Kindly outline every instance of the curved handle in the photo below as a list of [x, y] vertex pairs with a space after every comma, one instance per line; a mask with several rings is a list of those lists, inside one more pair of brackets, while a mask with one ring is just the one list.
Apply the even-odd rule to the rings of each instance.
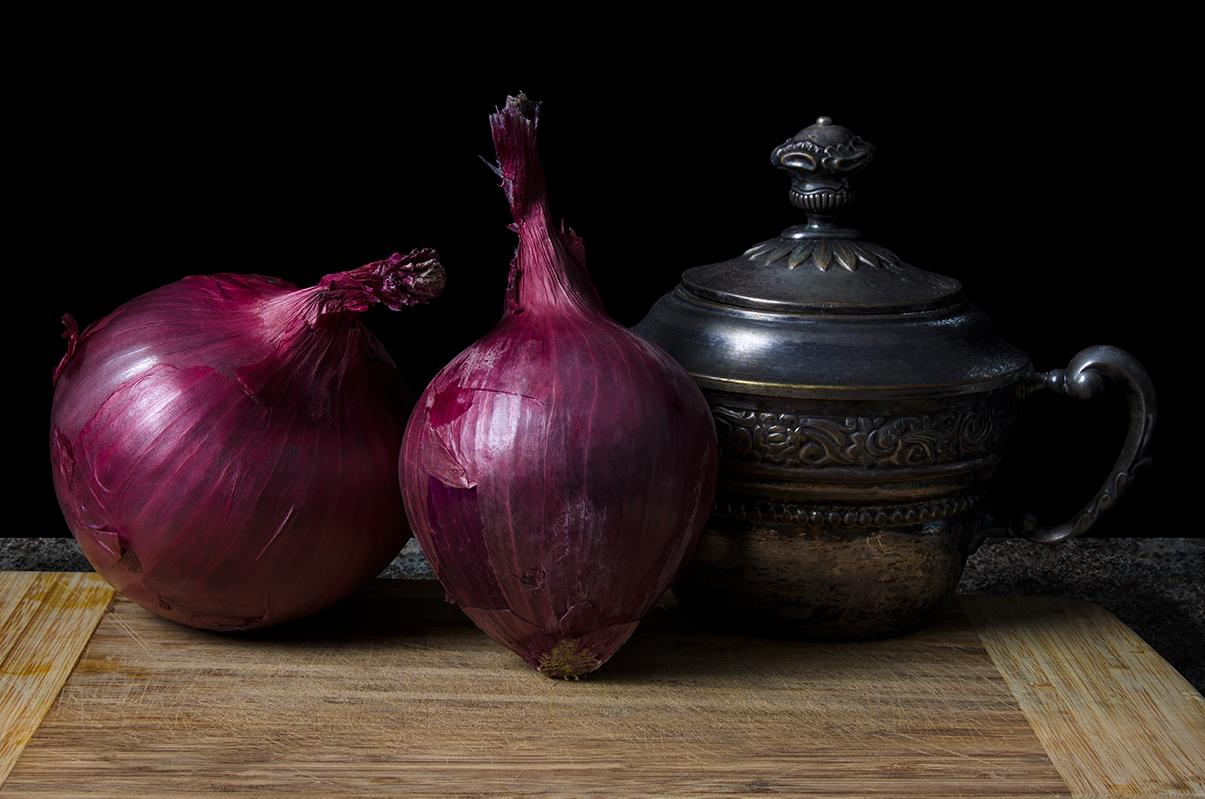
[[1129, 429], [1122, 451], [1102, 487], [1085, 507], [1070, 519], [1056, 526], [1038, 526], [1030, 518], [1021, 525], [1020, 534], [1031, 540], [1043, 543], [1054, 543], [1083, 534], [1124, 494], [1135, 474], [1150, 463], [1149, 451], [1152, 432], [1156, 417], [1156, 396], [1150, 377], [1138, 361], [1126, 351], [1110, 346], [1095, 346], [1083, 350], [1074, 357], [1066, 368], [1035, 374], [1026, 391], [1051, 390], [1080, 399], [1094, 398], [1109, 386], [1118, 386], [1126, 393], [1130, 411]]

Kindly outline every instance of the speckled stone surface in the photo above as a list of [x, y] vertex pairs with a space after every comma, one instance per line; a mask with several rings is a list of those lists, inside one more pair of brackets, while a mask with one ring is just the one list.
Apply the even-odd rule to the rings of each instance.
[[[991, 540], [970, 558], [959, 589], [963, 593], [1008, 594], [1075, 598], [1090, 601], [1106, 608], [1134, 630], [1189, 680], [1200, 691], [1205, 693], [1205, 539], [1081, 539], [1050, 547], [1014, 540]], [[0, 570], [91, 570], [72, 539], [0, 539]], [[393, 578], [433, 578], [432, 572], [416, 542], [412, 540], [381, 576]]]

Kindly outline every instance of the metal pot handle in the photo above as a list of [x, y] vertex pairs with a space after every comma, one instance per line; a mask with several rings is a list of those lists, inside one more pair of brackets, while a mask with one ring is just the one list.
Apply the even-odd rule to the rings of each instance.
[[1100, 515], [1107, 511], [1126, 491], [1136, 473], [1149, 465], [1151, 436], [1156, 417], [1156, 395], [1148, 373], [1132, 355], [1118, 348], [1110, 346], [1093, 346], [1078, 352], [1066, 368], [1033, 375], [1025, 390], [1026, 396], [1039, 390], [1050, 390], [1080, 399], [1094, 398], [1109, 386], [1117, 386], [1126, 392], [1130, 413], [1130, 423], [1125, 443], [1117, 460], [1101, 488], [1084, 508], [1070, 519], [1056, 526], [1039, 526], [1032, 515], [1026, 516], [1016, 533], [1033, 541], [1044, 543], [1055, 543], [1080, 535], [1093, 527]]

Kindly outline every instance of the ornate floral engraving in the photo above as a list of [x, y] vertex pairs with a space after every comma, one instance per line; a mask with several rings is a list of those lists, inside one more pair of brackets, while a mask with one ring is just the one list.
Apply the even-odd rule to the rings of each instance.
[[791, 270], [803, 265], [811, 265], [823, 272], [836, 265], [852, 273], [864, 265], [898, 275], [904, 272], [899, 257], [887, 249], [865, 241], [835, 238], [808, 238], [800, 240], [783, 238], [758, 244], [744, 254], [751, 260], [758, 260], [767, 264], [782, 262]]
[[811, 468], [834, 467], [857, 467], [880, 468], [921, 466], [955, 462], [981, 457], [1001, 448], [1008, 435], [1014, 412], [1011, 404], [1003, 402], [983, 402], [950, 410], [920, 415], [831, 417], [712, 406], [721, 445], [727, 456], [745, 460]]

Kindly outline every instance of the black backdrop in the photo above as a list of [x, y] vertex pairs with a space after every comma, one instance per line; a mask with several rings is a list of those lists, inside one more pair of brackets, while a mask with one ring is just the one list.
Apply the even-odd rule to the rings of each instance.
[[[1060, 68], [984, 69], [960, 77], [954, 64], [930, 76], [841, 83], [785, 81], [778, 67], [736, 75], [678, 69], [598, 80], [549, 69], [437, 81], [438, 67], [385, 59], [335, 72], [329, 62], [279, 64], [222, 74], [202, 64], [117, 57], [88, 62], [49, 89], [25, 94], [14, 166], [23, 178], [19, 232], [31, 245], [10, 270], [21, 280], [19, 313], [9, 315], [22, 360], [9, 394], [19, 466], [8, 479], [24, 509], [0, 535], [67, 535], [51, 489], [47, 441], [51, 372], [63, 349], [57, 315], [68, 310], [86, 324], [138, 294], [191, 273], [254, 270], [302, 283], [417, 245], [437, 247], [449, 273], [447, 293], [431, 307], [366, 317], [416, 390], [441, 366], [497, 321], [513, 240], [498, 182], [478, 157], [492, 154], [486, 114], [519, 88], [544, 103], [542, 145], [555, 210], [582, 234], [599, 291], [614, 318], [633, 325], [687, 266], [731, 257], [801, 218], [786, 200], [787, 177], [768, 165], [771, 148], [823, 113], [877, 144], [879, 157], [863, 175], [856, 225], [916, 266], [956, 276], [1009, 342], [1029, 352], [1039, 369], [1061, 367], [1082, 346], [1107, 342], [1130, 350], [1147, 365], [1160, 392], [1161, 420], [1154, 465], [1097, 535], [1196, 535], [1167, 510], [1188, 460], [1176, 432], [1186, 426], [1187, 289], [1178, 290], [1199, 254], [1176, 241], [1179, 229], [1170, 220], [1186, 133], [1180, 110], [1187, 97], [1156, 61], [1142, 69], [1103, 50]], [[1049, 515], [1065, 515], [1087, 500], [1109, 467], [1124, 434], [1124, 404], [1037, 397], [1029, 403], [1000, 490]]]

